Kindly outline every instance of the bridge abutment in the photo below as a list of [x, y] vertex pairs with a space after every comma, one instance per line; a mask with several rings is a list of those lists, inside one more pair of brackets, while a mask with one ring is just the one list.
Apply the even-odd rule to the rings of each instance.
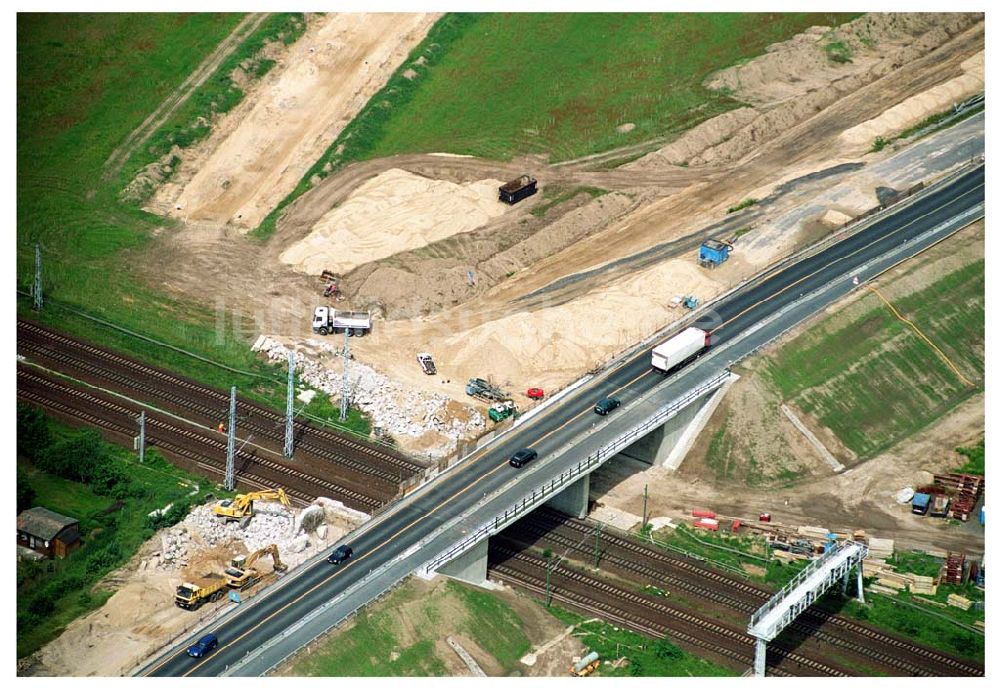
[[553, 509], [575, 518], [583, 518], [587, 516], [589, 503], [590, 475], [589, 473], [582, 476], [561, 492], [544, 504]]
[[489, 539], [485, 538], [467, 551], [436, 569], [438, 573], [475, 586], [481, 586], [487, 582], [487, 571], [489, 544]]

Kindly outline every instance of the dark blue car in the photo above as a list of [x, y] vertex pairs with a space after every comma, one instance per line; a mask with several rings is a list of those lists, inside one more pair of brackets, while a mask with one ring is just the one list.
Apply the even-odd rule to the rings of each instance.
[[213, 634], [209, 634], [204, 636], [187, 649], [187, 654], [192, 657], [199, 658], [206, 655], [218, 646], [218, 638]]

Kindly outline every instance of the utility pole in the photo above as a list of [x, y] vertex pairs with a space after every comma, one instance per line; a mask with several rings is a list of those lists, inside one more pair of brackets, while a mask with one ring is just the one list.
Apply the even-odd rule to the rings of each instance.
[[288, 351], [288, 378], [287, 389], [286, 422], [284, 448], [284, 457], [291, 458], [293, 454], [294, 438], [293, 422], [294, 414], [294, 383], [295, 355], [293, 351]]
[[643, 517], [642, 520], [642, 531], [644, 532], [646, 528], [647, 522], [647, 516], [648, 494], [648, 482], [644, 487]]
[[40, 243], [35, 242], [35, 276], [32, 290], [33, 302], [33, 307], [35, 311], [41, 311], [43, 306], [42, 281], [42, 275], [41, 254]]
[[140, 464], [144, 462], [145, 438], [145, 411], [142, 410], [138, 420], [139, 426], [139, 439], [138, 444], [139, 460]]
[[595, 570], [599, 569], [600, 551], [600, 542], [602, 523], [598, 521], [595, 536], [594, 559], [594, 566]]
[[345, 328], [344, 333], [343, 360], [343, 372], [341, 398], [340, 414], [339, 418], [341, 422], [346, 422], [348, 413], [348, 372], [349, 350], [349, 329]]
[[236, 424], [236, 386], [231, 387], [231, 394], [228, 427], [227, 456], [224, 484], [224, 488], [228, 491], [234, 490], [235, 486], [235, 456]]
[[546, 568], [546, 599], [545, 606], [548, 607], [551, 605], [551, 576], [552, 570], [553, 554], [551, 550], [546, 549], [543, 555], [545, 555], [547, 559]]

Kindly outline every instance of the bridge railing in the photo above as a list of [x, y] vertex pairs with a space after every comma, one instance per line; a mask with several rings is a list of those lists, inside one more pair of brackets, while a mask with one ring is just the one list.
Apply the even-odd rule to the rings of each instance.
[[490, 535], [498, 532], [567, 487], [572, 482], [590, 472], [613, 456], [621, 449], [630, 445], [675, 415], [679, 411], [708, 391], [718, 387], [732, 375], [727, 369], [659, 409], [653, 416], [617, 437], [607, 445], [602, 447], [574, 466], [532, 491], [513, 506], [485, 523], [468, 536], [423, 566], [424, 572], [429, 572], [459, 555]]
[[867, 547], [857, 542], [849, 541], [837, 548], [827, 552], [815, 559], [792, 578], [782, 589], [777, 592], [751, 616], [747, 631], [755, 629], [762, 619], [776, 607], [780, 605], [787, 596], [807, 579], [823, 568], [833, 559], [839, 556], [847, 549], [857, 550], [857, 557], [848, 560], [847, 567], [852, 567], [856, 561], [862, 560], [867, 554]]

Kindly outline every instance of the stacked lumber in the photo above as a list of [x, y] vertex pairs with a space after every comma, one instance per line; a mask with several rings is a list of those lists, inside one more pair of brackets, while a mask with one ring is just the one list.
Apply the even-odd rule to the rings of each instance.
[[893, 573], [885, 573], [876, 580], [877, 584], [899, 591], [906, 589], [909, 583], [904, 579]]
[[797, 531], [799, 535], [811, 539], [825, 541], [829, 532], [826, 528], [810, 526], [800, 526]]
[[772, 552], [772, 557], [776, 560], [787, 563], [788, 562], [805, 559], [809, 559], [810, 555], [789, 552], [777, 550]]
[[975, 620], [973, 624], [974, 626], [979, 628], [985, 631], [985, 621], [983, 620]]
[[917, 594], [936, 595], [937, 587], [934, 582], [934, 578], [927, 576], [910, 575], [909, 589], [911, 593]]
[[882, 539], [869, 536], [868, 540], [869, 558], [884, 559], [891, 557], [894, 552], [894, 540], [890, 539]]
[[953, 593], [948, 595], [947, 600], [947, 604], [962, 609], [960, 610], [966, 611], [970, 609], [973, 602], [967, 598]]

